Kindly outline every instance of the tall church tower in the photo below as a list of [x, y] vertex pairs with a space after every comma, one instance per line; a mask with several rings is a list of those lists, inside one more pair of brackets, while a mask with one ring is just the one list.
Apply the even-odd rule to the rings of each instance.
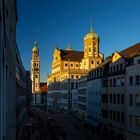
[[90, 57], [94, 57], [92, 56], [97, 57], [99, 56], [99, 39], [98, 35], [94, 32], [92, 26], [92, 21], [91, 24], [90, 31], [85, 35], [84, 40], [84, 58]]
[[96, 67], [102, 62], [103, 58], [103, 54], [99, 53], [99, 38], [98, 34], [96, 34], [93, 30], [92, 25], [92, 21], [91, 23], [90, 30], [84, 37], [84, 58], [82, 59], [81, 68], [82, 69], [86, 69], [87, 71], [91, 71], [90, 70], [95, 68]]
[[39, 50], [37, 46], [37, 42], [35, 40], [34, 44], [34, 48], [32, 49], [32, 53], [31, 68], [31, 72], [32, 86], [32, 92], [33, 94], [37, 94], [40, 93], [40, 61], [39, 54]]

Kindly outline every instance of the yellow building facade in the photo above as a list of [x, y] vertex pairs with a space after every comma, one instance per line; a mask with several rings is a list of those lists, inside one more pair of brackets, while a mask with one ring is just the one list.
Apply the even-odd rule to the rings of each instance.
[[98, 66], [103, 60], [103, 53], [102, 55], [99, 51], [99, 37], [93, 30], [91, 25], [90, 31], [84, 36], [84, 51], [77, 51], [73, 50], [70, 46], [70, 43], [67, 48], [68, 49], [63, 50], [58, 48], [59, 47], [55, 48], [53, 56], [52, 69], [52, 74], [50, 75], [48, 75], [48, 83], [50, 83], [62, 81], [68, 78], [77, 79], [81, 77], [81, 76], [85, 76], [88, 72]]

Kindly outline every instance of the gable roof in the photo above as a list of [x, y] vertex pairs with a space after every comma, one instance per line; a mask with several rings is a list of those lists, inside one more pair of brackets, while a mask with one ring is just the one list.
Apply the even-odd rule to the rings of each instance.
[[81, 62], [81, 60], [82, 60], [84, 56], [84, 52], [80, 51], [68, 50], [64, 50], [60, 49], [61, 53], [61, 59], [64, 60], [68, 61], [68, 60], [72, 61], [76, 61]]

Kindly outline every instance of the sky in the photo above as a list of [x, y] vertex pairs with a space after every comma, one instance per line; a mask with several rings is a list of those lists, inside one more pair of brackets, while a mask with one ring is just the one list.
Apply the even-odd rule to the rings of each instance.
[[30, 64], [32, 53], [32, 49], [34, 45], [34, 41], [36, 40], [38, 44], [41, 66], [41, 81], [45, 82], [47, 77], [47, 73], [51, 73], [51, 66], [53, 58], [53, 53], [58, 41], [58, 48], [64, 49], [67, 48], [69, 41], [72, 48], [75, 50], [83, 51], [84, 47], [83, 39], [85, 35], [89, 32], [90, 26], [90, 22], [92, 19], [93, 26], [93, 30], [99, 35], [100, 39], [100, 52], [104, 53], [105, 57], [106, 57], [116, 51], [120, 51], [135, 44], [140, 42], [140, 0], [17, 0], [18, 15], [17, 32], [17, 42], [23, 63], [24, 67], [28, 70], [31, 70]]

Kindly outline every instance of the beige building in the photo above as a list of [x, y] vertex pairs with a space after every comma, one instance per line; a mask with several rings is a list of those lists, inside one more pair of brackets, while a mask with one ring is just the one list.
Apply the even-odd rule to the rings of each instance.
[[[131, 109], [128, 110], [128, 97], [130, 93], [128, 85], [128, 77], [126, 69], [127, 69], [129, 74], [131, 75], [129, 69], [129, 67], [132, 63], [133, 58], [140, 50], [140, 44], [137, 44], [124, 50], [120, 52], [116, 52], [112, 55], [112, 59], [109, 65], [106, 76], [102, 77], [102, 92], [101, 90], [102, 98], [102, 127], [104, 131], [102, 131], [106, 134], [109, 134], [110, 138], [113, 139], [115, 138], [120, 140], [129, 139], [128, 133], [127, 131], [128, 125], [128, 118], [127, 113], [133, 114], [133, 118], [135, 115], [139, 118], [137, 115], [130, 111]], [[130, 132], [137, 133], [133, 131], [136, 129], [132, 129], [134, 130]], [[135, 69], [136, 73], [137, 72], [139, 70]], [[134, 88], [130, 90], [134, 90], [132, 91], [135, 92]], [[133, 138], [134, 138], [131, 134], [129, 133]], [[137, 113], [139, 112], [134, 112]], [[131, 119], [131, 114], [130, 117]], [[129, 129], [130, 131], [130, 126]]]
[[32, 53], [31, 68], [31, 72], [32, 86], [32, 92], [33, 94], [37, 94], [40, 93], [40, 61], [39, 54], [39, 50], [37, 46], [37, 42], [35, 40], [34, 44], [34, 48], [32, 49]]
[[97, 34], [93, 31], [92, 26], [89, 32], [85, 35], [84, 40], [84, 52], [78, 51], [73, 50], [68, 44], [68, 48], [64, 50], [57, 48], [55, 48], [53, 56], [52, 69], [52, 74], [50, 75], [48, 75], [48, 82], [50, 83], [62, 81], [68, 78], [77, 79], [85, 75], [92, 69], [99, 65], [103, 60], [103, 54], [99, 53], [99, 38]]

